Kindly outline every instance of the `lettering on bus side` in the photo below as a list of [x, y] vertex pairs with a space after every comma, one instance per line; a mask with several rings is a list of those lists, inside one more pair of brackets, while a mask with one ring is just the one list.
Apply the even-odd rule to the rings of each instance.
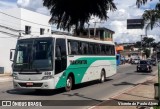
[[87, 60], [70, 60], [71, 65], [83, 64], [87, 64]]

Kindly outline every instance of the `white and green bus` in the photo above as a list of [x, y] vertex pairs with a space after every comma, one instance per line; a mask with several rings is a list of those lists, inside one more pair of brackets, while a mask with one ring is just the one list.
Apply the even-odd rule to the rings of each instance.
[[12, 60], [12, 50], [10, 54], [10, 58], [13, 62], [12, 69], [13, 67], [13, 78], [14, 76], [13, 82], [14, 88], [37, 89], [55, 89], [65, 87], [66, 91], [70, 91], [72, 88], [72, 86], [78, 84], [94, 80], [100, 80], [100, 82], [104, 82], [106, 77], [109, 77], [117, 73], [116, 63], [115, 46], [113, 42], [109, 41], [102, 41], [84, 38], [80, 38], [76, 37], [61, 35], [54, 35], [52, 36], [42, 36], [38, 37], [22, 38], [18, 40], [16, 46], [15, 53]]

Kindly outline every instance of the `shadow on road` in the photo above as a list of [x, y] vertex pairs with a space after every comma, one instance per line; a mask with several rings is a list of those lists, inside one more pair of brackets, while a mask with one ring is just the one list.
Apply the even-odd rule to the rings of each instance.
[[73, 93], [75, 94], [64, 94], [62, 95], [66, 95], [70, 97], [71, 96], [75, 96], [83, 98], [90, 100], [96, 101], [99, 102], [103, 102], [103, 100], [98, 100], [93, 98], [87, 97], [84, 95], [82, 95], [78, 93]]
[[59, 94], [64, 92], [64, 88], [59, 88], [61, 89], [47, 90], [36, 90], [30, 89], [32, 90], [28, 89], [15, 89], [7, 90], [6, 92], [10, 94], [23, 95], [27, 95], [40, 96], [49, 96]]
[[[80, 89], [83, 88], [94, 85], [98, 84], [102, 84], [98, 82], [100, 81], [99, 80], [95, 80], [93, 81], [87, 82], [75, 85], [73, 89], [74, 90]], [[106, 79], [104, 83], [110, 81], [114, 79], [112, 79]]]
[[127, 73], [125, 74], [132, 75], [145, 75], [156, 76], [156, 74], [154, 74], [151, 72], [152, 73], [148, 72], [139, 72], [135, 71], [132, 73]]
[[139, 84], [137, 84], [126, 82], [120, 82], [122, 83], [114, 84], [112, 85], [117, 86], [126, 85], [130, 85], [135, 86]]
[[[7, 90], [6, 92], [9, 94], [23, 95], [27, 95], [40, 96], [50, 96], [63, 93], [65, 92], [64, 88], [59, 88], [61, 89], [46, 90], [41, 90], [27, 89], [15, 89]], [[97, 81], [92, 81], [80, 84], [75, 85], [73, 88], [73, 90], [75, 90], [90, 86], [94, 85], [99, 83], [99, 81], [95, 80]], [[113, 79], [106, 79], [105, 83], [106, 82], [110, 81]]]

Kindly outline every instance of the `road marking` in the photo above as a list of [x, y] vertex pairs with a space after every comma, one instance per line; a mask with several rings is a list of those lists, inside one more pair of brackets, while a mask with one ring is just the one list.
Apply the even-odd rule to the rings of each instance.
[[[112, 95], [114, 96], [110, 95], [112, 96], [107, 98], [114, 98], [121, 95], [122, 94], [135, 88], [139, 86], [140, 85], [142, 84], [137, 84], [139, 85], [129, 87], [129, 88], [123, 90], [117, 94]], [[141, 80], [142, 82], [139, 83], [143, 83], [150, 80], [154, 79], [156, 75], [155, 76], [151, 77], [153, 76], [149, 77], [145, 78], [147, 79]], [[94, 106], [92, 106], [86, 109], [92, 109], [105, 102], [108, 100], [109, 100], [111, 99], [106, 99], [106, 100], [102, 102], [97, 104]], [[152, 73], [154, 73], [158, 72], [158, 70], [157, 70]]]

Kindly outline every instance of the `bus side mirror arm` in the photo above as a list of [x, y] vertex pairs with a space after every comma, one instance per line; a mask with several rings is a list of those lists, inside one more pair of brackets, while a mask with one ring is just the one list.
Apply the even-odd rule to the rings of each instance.
[[10, 61], [13, 61], [13, 50], [15, 53], [15, 49], [10, 49]]

